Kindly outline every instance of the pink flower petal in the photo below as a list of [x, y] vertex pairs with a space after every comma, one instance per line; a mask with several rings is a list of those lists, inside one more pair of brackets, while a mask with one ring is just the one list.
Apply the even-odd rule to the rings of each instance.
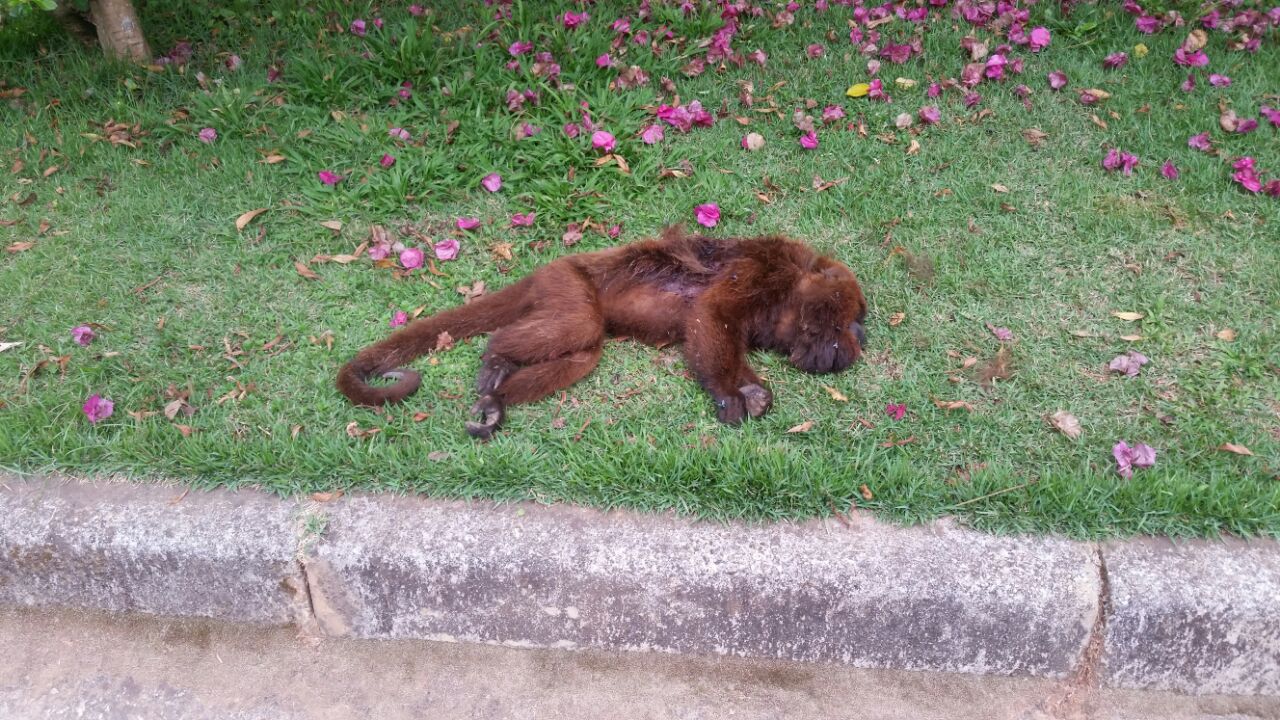
[[662, 141], [664, 137], [664, 130], [660, 125], [652, 124], [645, 127], [640, 134], [641, 139], [645, 144], [652, 145]]
[[898, 404], [890, 403], [885, 406], [885, 413], [894, 420], [899, 421], [905, 416], [906, 410], [905, 404]]
[[696, 221], [701, 225], [708, 228], [715, 227], [719, 222], [721, 215], [720, 209], [716, 203], [706, 203], [694, 207]]
[[489, 192], [494, 193], [498, 192], [502, 187], [502, 179], [499, 173], [490, 173], [482, 178], [481, 183], [482, 187]]
[[87, 325], [82, 325], [76, 327], [71, 330], [73, 341], [82, 347], [86, 347], [94, 341], [96, 334], [92, 328]]
[[1002, 342], [1010, 342], [1014, 340], [1014, 335], [1011, 330], [1005, 327], [997, 327], [990, 323], [986, 323], [987, 329], [991, 332], [994, 337]]
[[397, 327], [406, 324], [408, 321], [408, 313], [402, 310], [396, 310], [394, 313], [392, 318], [389, 323], [389, 327]]
[[819, 141], [815, 131], [810, 131], [801, 136], [799, 140], [801, 147], [807, 150], [817, 149], [819, 146]]
[[475, 229], [481, 225], [481, 221], [477, 218], [473, 217], [460, 217], [456, 219], [455, 224], [458, 230], [469, 231]]
[[1067, 75], [1061, 71], [1056, 70], [1048, 74], [1048, 81], [1052, 90], [1058, 91], [1066, 87], [1069, 81]]
[[82, 409], [90, 423], [96, 423], [112, 415], [114, 410], [114, 406], [112, 401], [97, 394], [94, 394], [89, 397], [82, 407]]
[[334, 186], [344, 178], [329, 170], [323, 170], [316, 173], [319, 179], [325, 186]]
[[199, 131], [198, 138], [201, 142], [208, 144], [213, 142], [219, 137], [217, 132], [214, 128], [206, 127]]
[[1028, 35], [1029, 41], [1028, 45], [1032, 52], [1037, 52], [1049, 46], [1051, 42], [1051, 32], [1046, 28], [1042, 26], [1032, 29]]
[[1161, 168], [1161, 172], [1162, 176], [1169, 180], [1177, 180], [1180, 174], [1175, 165], [1170, 161], [1166, 161]]
[[605, 152], [612, 152], [616, 146], [616, 140], [612, 134], [605, 131], [598, 130], [592, 134], [591, 141], [593, 148]]
[[411, 248], [406, 248], [400, 252], [399, 259], [401, 264], [405, 269], [410, 270], [422, 267], [425, 259], [424, 252], [419, 248], [413, 247]]
[[389, 154], [384, 154], [378, 163], [384, 168], [389, 168], [393, 166], [396, 162], [396, 158]]
[[442, 261], [447, 261], [455, 259], [460, 249], [460, 242], [455, 239], [449, 238], [433, 244], [435, 256]]
[[517, 213], [512, 216], [510, 222], [511, 227], [528, 227], [534, 224], [536, 217], [536, 213], [530, 212], [532, 213]]

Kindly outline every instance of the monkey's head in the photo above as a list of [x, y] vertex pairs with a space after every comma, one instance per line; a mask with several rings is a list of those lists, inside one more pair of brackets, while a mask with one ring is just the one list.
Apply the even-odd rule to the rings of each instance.
[[812, 373], [829, 373], [844, 370], [861, 356], [866, 334], [862, 324], [866, 314], [866, 302], [853, 272], [838, 262], [820, 256], [811, 270], [797, 283], [791, 304], [782, 315], [778, 330], [780, 338], [788, 349], [790, 362], [801, 370]]

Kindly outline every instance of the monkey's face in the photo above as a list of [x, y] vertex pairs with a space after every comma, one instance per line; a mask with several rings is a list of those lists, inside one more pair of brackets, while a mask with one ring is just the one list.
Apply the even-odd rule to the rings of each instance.
[[853, 273], [843, 265], [823, 258], [817, 269], [798, 283], [793, 307], [792, 322], [788, 323], [789, 360], [801, 370], [816, 374], [838, 372], [845, 369], [860, 357], [865, 339], [864, 321], [866, 312], [865, 299]]

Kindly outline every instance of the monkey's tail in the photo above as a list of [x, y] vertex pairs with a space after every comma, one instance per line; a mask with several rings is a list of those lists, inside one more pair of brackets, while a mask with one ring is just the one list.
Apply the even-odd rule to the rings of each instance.
[[[527, 310], [530, 280], [526, 278], [493, 294], [481, 296], [469, 304], [415, 320], [386, 338], [363, 349], [338, 372], [337, 388], [356, 405], [375, 406], [398, 402], [415, 392], [421, 384], [421, 376], [417, 371], [401, 366], [435, 349], [443, 332], [457, 340], [493, 331], [515, 320]], [[368, 383], [375, 376], [395, 381], [388, 385], [374, 386]]]

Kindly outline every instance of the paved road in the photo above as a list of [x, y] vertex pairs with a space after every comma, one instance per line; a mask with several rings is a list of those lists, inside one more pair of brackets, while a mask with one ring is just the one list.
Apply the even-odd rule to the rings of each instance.
[[1280, 718], [1280, 699], [1210, 697], [1190, 698], [1160, 693], [1103, 692], [1067, 682], [868, 670], [747, 660], [594, 652], [564, 652], [414, 641], [357, 641], [308, 638], [291, 629], [262, 630], [209, 622], [113, 616], [71, 611], [0, 610], [0, 718], [7, 720], [184, 720], [441, 719], [502, 719], [547, 718], [719, 720], [723, 718], [910, 720], [941, 718], [1044, 720], [1051, 718], [1208, 719]]

